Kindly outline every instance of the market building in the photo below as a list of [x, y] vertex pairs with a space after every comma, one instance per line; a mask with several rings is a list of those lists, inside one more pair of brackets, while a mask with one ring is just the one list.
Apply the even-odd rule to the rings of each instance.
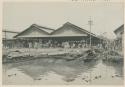
[[90, 34], [91, 36], [91, 45], [93, 46], [97, 46], [95, 45], [100, 44], [100, 40], [102, 43], [102, 39], [96, 36], [95, 34], [91, 33], [88, 31], [73, 24], [69, 22], [67, 22], [64, 24], [59, 28], [51, 33], [51, 39], [54, 40], [55, 40], [61, 43], [67, 41], [65, 42], [69, 42], [70, 45], [73, 45], [74, 42], [77, 48], [79, 46], [77, 45], [82, 45], [86, 47], [88, 47], [90, 44]]
[[48, 44], [47, 43], [49, 39], [50, 35], [50, 33], [54, 31], [54, 29], [49, 28], [37, 25], [38, 24], [32, 24], [30, 27], [21, 32], [15, 36], [13, 37], [17, 39], [17, 47], [20, 48], [38, 48], [47, 47]]
[[[75, 48], [80, 47], [78, 48], [85, 47], [89, 47], [90, 45], [90, 39], [91, 41], [91, 46], [97, 46], [101, 44], [102, 44], [103, 41], [104, 40], [98, 37], [94, 34], [88, 31], [73, 24], [69, 22], [64, 23], [61, 27], [57, 29], [53, 29], [37, 25], [38, 24], [33, 24], [28, 28], [14, 36], [15, 42], [16, 44], [14, 45], [18, 48], [38, 48], [55, 47], [62, 47]], [[91, 35], [91, 40], [90, 38]]]

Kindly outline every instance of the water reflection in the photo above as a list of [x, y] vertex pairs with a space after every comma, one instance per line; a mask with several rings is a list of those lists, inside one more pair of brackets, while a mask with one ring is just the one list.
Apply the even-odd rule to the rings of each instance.
[[121, 62], [115, 62], [103, 61], [103, 64], [107, 66], [113, 67], [115, 71], [115, 74], [118, 75], [118, 76], [123, 78], [124, 69], [123, 66], [123, 61]]
[[[100, 73], [104, 72], [105, 70], [105, 66], [112, 66], [118, 75], [123, 76], [123, 70], [122, 72], [123, 64], [119, 63], [121, 64], [114, 64], [106, 62], [102, 62], [101, 60], [94, 60], [86, 62], [80, 60], [76, 60], [68, 61], [61, 59], [48, 58], [48, 59], [46, 58], [44, 59], [39, 59], [27, 61], [18, 63], [4, 64], [3, 66], [3, 70], [7, 70], [5, 71], [12, 70], [14, 68], [18, 69], [19, 72], [23, 73], [27, 76], [31, 77], [33, 81], [34, 80], [42, 80], [43, 78], [47, 78], [45, 79], [51, 78], [50, 75], [57, 75], [62, 81], [67, 82], [74, 82], [78, 80], [78, 78], [82, 80], [79, 81], [82, 81], [84, 76], [86, 75], [87, 72], [87, 76], [91, 77], [90, 76], [90, 71], [93, 74], [91, 78], [95, 78], [96, 73], [100, 72]], [[99, 73], [100, 77], [102, 77], [104, 76], [100, 76], [102, 75], [100, 74]], [[100, 70], [102, 67], [104, 70]]]

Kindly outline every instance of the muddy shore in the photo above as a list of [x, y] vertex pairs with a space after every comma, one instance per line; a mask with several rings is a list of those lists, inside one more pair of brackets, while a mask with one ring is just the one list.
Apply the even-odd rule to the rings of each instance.
[[75, 49], [67, 49], [57, 48], [53, 49], [49, 48], [50, 49], [4, 49], [3, 52], [3, 63], [21, 62], [26, 61], [42, 58], [42, 59], [46, 58], [51, 59], [60, 59], [68, 61], [77, 60], [82, 61], [80, 60], [87, 61], [99, 59], [103, 59], [101, 60], [105, 61], [117, 62], [121, 61], [119, 62], [123, 61], [123, 56], [117, 52], [113, 51], [106, 51], [102, 49], [83, 49], [79, 48]]

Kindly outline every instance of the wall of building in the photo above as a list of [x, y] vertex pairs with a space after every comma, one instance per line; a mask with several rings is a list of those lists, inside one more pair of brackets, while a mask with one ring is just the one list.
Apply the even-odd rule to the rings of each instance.
[[121, 26], [114, 31], [115, 35], [116, 34], [115, 47], [116, 50], [123, 51], [124, 49], [124, 25]]

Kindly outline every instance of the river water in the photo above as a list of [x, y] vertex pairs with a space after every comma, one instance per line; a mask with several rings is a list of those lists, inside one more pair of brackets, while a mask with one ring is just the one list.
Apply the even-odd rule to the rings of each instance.
[[68, 61], [61, 59], [45, 58], [47, 59], [37, 59], [23, 62], [13, 63], [3, 64], [3, 84], [6, 85], [84, 85], [82, 84], [87, 85], [123, 85], [123, 64], [122, 62], [118, 63], [114, 63], [100, 60], [94, 60], [86, 62], [80, 61], [81, 60], [76, 60]]

